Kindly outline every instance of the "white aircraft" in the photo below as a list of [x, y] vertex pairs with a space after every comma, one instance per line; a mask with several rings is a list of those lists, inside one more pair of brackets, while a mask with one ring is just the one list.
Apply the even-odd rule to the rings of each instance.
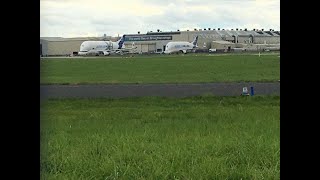
[[101, 54], [107, 56], [111, 54], [112, 53], [123, 53], [123, 50], [130, 50], [122, 48], [124, 47], [125, 34], [119, 40], [115, 42], [109, 41], [85, 41], [81, 44], [80, 49], [80, 50], [78, 53], [78, 55], [97, 55], [97, 56]]
[[184, 52], [182, 53], [186, 54], [188, 50], [189, 50], [189, 51], [194, 49], [195, 48], [199, 46], [197, 46], [198, 34], [191, 43], [186, 41], [169, 42], [166, 46], [166, 48], [164, 52], [165, 54], [169, 54], [177, 52]]

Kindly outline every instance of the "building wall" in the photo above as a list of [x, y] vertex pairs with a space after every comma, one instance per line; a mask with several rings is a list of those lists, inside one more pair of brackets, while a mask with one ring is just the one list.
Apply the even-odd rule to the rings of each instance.
[[238, 43], [246, 43], [244, 44], [252, 43], [253, 39], [252, 41], [252, 37], [248, 36], [240, 36], [236, 37], [238, 38]]
[[48, 55], [68, 55], [73, 53], [74, 52], [78, 52], [80, 50], [80, 46], [83, 41], [84, 40], [78, 40], [74, 41], [54, 41], [48, 42]]
[[161, 49], [163, 52], [165, 49], [164, 45], [165, 47], [167, 43], [171, 41], [158, 41], [160, 42], [155, 42], [155, 46], [157, 46], [154, 48], [159, 49]]
[[148, 52], [155, 52], [156, 50], [156, 43], [152, 44], [149, 44], [148, 47]]
[[254, 37], [246, 36], [239, 36], [237, 37], [238, 39], [238, 43], [243, 43], [247, 44], [251, 43], [258, 44], [264, 44], [265, 41], [266, 43], [267, 44], [279, 44], [280, 42], [280, 36], [252, 36]]
[[280, 44], [248, 44], [250, 45], [246, 45], [242, 47], [248, 51], [256, 51], [271, 50], [280, 50]]
[[[184, 31], [186, 32], [180, 32], [180, 34], [170, 34], [170, 33], [163, 35], [155, 35], [141, 34], [140, 36], [142, 37], [146, 37], [153, 36], [151, 37], [164, 36], [168, 36], [172, 37], [172, 40], [161, 40], [149, 41], [151, 40], [141, 41], [139, 40], [135, 41], [134, 38], [131, 39], [126, 41], [125, 42], [126, 47], [131, 47], [132, 42], [135, 42], [135, 45], [139, 45], [137, 47], [137, 51], [147, 52], [146, 48], [142, 48], [140, 47], [142, 46], [137, 44], [146, 43], [153, 43], [155, 44], [155, 48], [150, 49], [149, 47], [148, 52], [157, 51], [157, 49], [161, 49], [162, 51], [166, 50], [164, 48], [168, 42], [173, 41], [186, 41], [191, 42], [193, 41], [195, 36], [197, 35], [199, 36], [198, 40], [198, 44], [199, 48], [209, 49], [211, 45], [211, 40], [222, 40], [217, 35], [213, 37], [210, 33], [205, 31], [201, 32], [202, 31], [197, 32], [189, 31], [190, 32]], [[129, 35], [127, 36], [136, 37], [140, 35]], [[206, 47], [203, 47], [204, 43], [206, 43]]]
[[[199, 48], [209, 49], [211, 45], [210, 45], [212, 41], [222, 40], [221, 36], [214, 31], [210, 30], [210, 31], [205, 30], [207, 31], [183, 31], [180, 36], [176, 35], [174, 36], [173, 41], [185, 41], [192, 42], [197, 35], [198, 35], [198, 41], [197, 43]], [[204, 43], [206, 43], [206, 47], [205, 48], [203, 47]]]
[[[145, 53], [149, 52], [149, 53], [153, 52], [152, 53], [156, 51], [156, 43], [154, 42], [135, 42], [135, 45], [133, 45], [137, 48], [133, 51], [140, 53], [141, 51], [141, 53]], [[125, 42], [125, 47], [128, 48], [132, 48], [132, 42], [127, 42], [126, 44]]]
[[264, 36], [261, 37], [258, 36], [254, 37], [254, 44], [264, 44], [266, 41], [266, 44], [276, 44], [280, 43], [280, 36], [262, 37]]
[[[199, 36], [197, 44], [198, 44], [198, 48], [203, 49], [209, 49], [212, 45], [212, 41], [219, 41], [226, 40], [224, 41], [234, 42], [235, 38], [227, 31], [221, 31], [219, 34], [218, 31], [212, 30], [205, 30], [207, 31], [201, 30], [203, 31], [184, 31], [178, 32], [181, 34], [171, 34], [169, 33], [165, 35], [160, 35], [160, 34], [157, 36], [172, 36], [172, 40], [168, 40], [146, 41], [130, 41], [126, 43], [130, 43], [135, 42], [135, 44], [140, 43], [155, 43], [155, 47], [154, 51], [157, 51], [157, 49], [162, 49], [162, 51], [164, 50], [163, 46], [165, 46], [168, 42], [173, 41], [186, 41], [191, 42], [193, 41], [195, 36], [197, 35]], [[246, 43], [244, 44], [253, 43], [262, 44], [265, 42], [268, 44], [276, 44], [280, 43], [280, 36], [253, 36], [251, 37], [249, 32], [248, 31], [247, 35], [238, 36], [238, 43]], [[149, 47], [148, 51], [147, 48], [142, 48], [138, 46], [137, 51], [140, 52], [152, 52], [152, 51]], [[243, 45], [239, 44], [230, 44], [231, 48], [238, 47], [243, 47]], [[220, 49], [227, 48], [229, 44], [222, 45], [218, 45], [216, 44]], [[141, 34], [140, 36], [146, 37], [151, 36], [155, 37], [156, 35]], [[206, 47], [204, 47], [204, 42], [206, 45]], [[250, 34], [254, 34], [254, 32], [253, 32]], [[140, 35], [136, 35], [134, 36], [138, 36]], [[155, 34], [157, 33], [152, 33]]]
[[226, 43], [214, 42], [215, 41], [211, 42], [211, 47], [212, 49], [223, 50], [227, 50], [229, 46], [231, 49], [236, 47], [236, 44], [232, 43]]
[[[166, 44], [174, 39], [173, 34], [162, 34], [156, 35], [142, 34], [138, 35], [137, 34], [133, 35], [127, 35], [127, 36], [124, 43], [126, 47], [132, 47], [132, 43], [134, 42], [136, 47], [137, 47], [136, 51], [139, 52], [145, 53], [148, 52], [156, 52], [158, 48], [159, 50], [160, 48], [161, 52], [164, 51], [164, 47]], [[164, 40], [159, 40], [161, 39], [166, 39]]]
[[48, 41], [44, 40], [41, 40], [40, 38], [40, 43], [42, 46], [42, 55], [44, 56], [48, 55]]

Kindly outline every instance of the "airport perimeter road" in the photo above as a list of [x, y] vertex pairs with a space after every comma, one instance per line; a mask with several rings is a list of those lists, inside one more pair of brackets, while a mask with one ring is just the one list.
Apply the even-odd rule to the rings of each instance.
[[280, 95], [280, 82], [275, 82], [273, 83], [208, 83], [186, 84], [131, 84], [121, 85], [40, 85], [41, 99], [52, 98], [93, 98], [106, 97], [110, 98], [127, 97], [158, 96], [169, 97], [180, 97], [197, 96], [209, 94], [217, 96], [237, 96], [241, 95], [243, 87], [247, 87], [250, 93], [250, 87], [254, 87], [254, 95]]

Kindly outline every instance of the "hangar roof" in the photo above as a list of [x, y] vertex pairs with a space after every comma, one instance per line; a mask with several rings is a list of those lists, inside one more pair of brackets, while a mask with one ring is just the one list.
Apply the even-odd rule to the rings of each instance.
[[[71, 38], [55, 37], [40, 37], [40, 40], [53, 41], [80, 41], [95, 40], [103, 40], [104, 37], [77, 37]], [[108, 40], [112, 37], [106, 37], [107, 41]]]
[[[280, 36], [280, 31], [259, 31], [247, 30], [249, 31], [241, 30], [202, 30], [198, 31], [189, 31], [169, 32], [149, 32], [146, 34], [127, 34], [128, 36], [132, 36], [137, 35], [135, 36], [152, 35], [165, 35], [165, 34], [169, 35], [176, 34], [180, 34], [181, 32], [186, 33], [192, 33], [204, 35], [208, 35], [208, 38], [212, 36], [228, 37], [237, 36], [251, 36], [249, 35], [258, 36]], [[40, 40], [42, 40], [54, 42], [61, 41], [77, 41], [98, 40], [111, 40], [113, 41], [118, 39], [119, 38], [108, 36], [106, 37], [76, 37], [72, 38], [54, 37], [40, 37]]]
[[[223, 37], [241, 36], [251, 36], [249, 35], [258, 36], [279, 36], [280, 32], [278, 31], [272, 31], [271, 34], [266, 31], [259, 31], [247, 30], [249, 31], [241, 30], [206, 30], [203, 30], [199, 31], [182, 31], [185, 32], [193, 33], [210, 34], [217, 35]], [[279, 34], [276, 34], [277, 33]]]

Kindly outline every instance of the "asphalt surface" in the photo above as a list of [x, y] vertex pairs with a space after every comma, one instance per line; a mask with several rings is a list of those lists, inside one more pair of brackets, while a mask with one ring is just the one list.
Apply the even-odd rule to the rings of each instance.
[[253, 87], [254, 95], [280, 95], [280, 82], [276, 82], [272, 83], [207, 83], [185, 84], [132, 84], [120, 85], [40, 85], [40, 95], [41, 99], [54, 98], [98, 98], [102, 97], [111, 98], [134, 97], [151, 96], [174, 97], [183, 97], [204, 95], [209, 94], [217, 96], [240, 96], [242, 92], [243, 87], [247, 87], [247, 88], [250, 93], [250, 88]]

